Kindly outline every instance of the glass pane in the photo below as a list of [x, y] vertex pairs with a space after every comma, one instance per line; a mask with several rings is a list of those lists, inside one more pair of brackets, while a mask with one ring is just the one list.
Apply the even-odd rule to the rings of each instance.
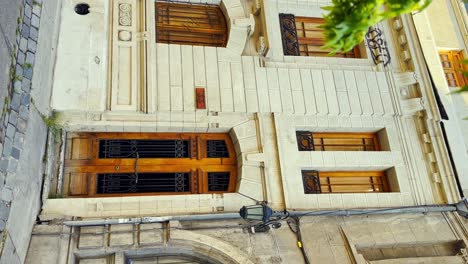
[[140, 158], [189, 158], [189, 140], [121, 140], [105, 139], [103, 140], [99, 140], [99, 158], [136, 158], [137, 156]]
[[230, 177], [230, 173], [228, 172], [209, 172], [208, 175], [208, 191], [227, 191], [229, 186]]
[[210, 158], [225, 158], [229, 157], [229, 153], [226, 142], [223, 140], [207, 140], [207, 157]]
[[100, 194], [123, 193], [140, 193], [163, 192], [190, 192], [190, 180], [189, 173], [183, 173], [177, 172], [175, 173], [138, 173], [138, 177], [135, 173], [107, 174], [97, 174], [97, 193]]

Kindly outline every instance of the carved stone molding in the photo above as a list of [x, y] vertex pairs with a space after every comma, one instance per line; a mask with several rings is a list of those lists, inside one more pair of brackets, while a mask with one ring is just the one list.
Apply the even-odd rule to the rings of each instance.
[[122, 41], [130, 41], [132, 39], [132, 35], [130, 31], [124, 30], [120, 30], [118, 34], [119, 40]]
[[131, 14], [132, 8], [130, 4], [119, 4], [119, 25], [124, 26], [131, 26], [132, 15]]

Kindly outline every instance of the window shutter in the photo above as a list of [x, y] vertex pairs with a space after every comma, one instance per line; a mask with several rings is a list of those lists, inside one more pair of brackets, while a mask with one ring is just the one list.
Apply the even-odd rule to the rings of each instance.
[[225, 47], [227, 43], [227, 25], [226, 20], [219, 6], [213, 5], [200, 5], [160, 2], [156, 2], [156, 42], [161, 43], [187, 45], [206, 46]]
[[295, 56], [300, 56], [299, 50], [299, 46], [296, 27], [295, 16], [291, 14], [279, 14], [280, 21], [280, 25], [282, 37], [283, 49], [284, 55]]

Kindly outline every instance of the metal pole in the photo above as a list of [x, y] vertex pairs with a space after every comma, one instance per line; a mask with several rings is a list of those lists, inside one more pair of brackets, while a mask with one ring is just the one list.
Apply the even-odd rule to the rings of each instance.
[[[438, 212], [452, 212], [457, 211], [457, 207], [454, 205], [430, 205], [426, 206], [417, 206], [393, 208], [367, 209], [334, 210], [304, 211], [293, 211], [289, 212], [290, 215], [299, 217], [306, 216], [342, 216], [365, 215], [397, 214], [412, 214]], [[238, 213], [224, 213], [222, 214], [185, 215], [175, 216], [149, 217], [133, 218], [106, 219], [98, 220], [63, 221], [63, 224], [69, 226], [95, 226], [100, 225], [123, 224], [155, 223], [173, 221], [198, 221], [223, 220], [242, 219]], [[284, 214], [276, 210], [273, 216], [278, 216]]]

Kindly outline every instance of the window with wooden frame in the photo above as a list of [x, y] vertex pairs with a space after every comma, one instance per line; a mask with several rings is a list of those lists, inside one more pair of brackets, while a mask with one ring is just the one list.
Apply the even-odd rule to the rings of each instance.
[[[325, 38], [323, 30], [319, 26], [323, 24], [324, 20], [323, 18], [309, 17], [298, 17], [291, 14], [280, 14], [280, 22], [284, 55], [295, 56], [327, 56], [331, 50], [325, 50], [321, 47], [325, 45]], [[333, 57], [354, 58], [361, 58], [359, 47], [358, 45], [349, 52], [343, 53], [337, 52]]]
[[222, 11], [218, 5], [196, 4], [185, 4], [165, 2], [155, 2], [156, 14], [156, 42], [161, 43], [187, 45], [204, 46], [225, 47], [227, 43], [228, 33], [226, 20]]
[[464, 77], [463, 71], [467, 70], [462, 61], [464, 60], [463, 51], [439, 51], [439, 55], [448, 84], [451, 87], [462, 87], [468, 84], [468, 78]]
[[322, 133], [307, 131], [296, 131], [297, 142], [299, 151], [380, 151], [379, 137], [377, 132], [367, 133], [334, 133], [326, 132]]
[[390, 190], [387, 177], [384, 171], [320, 171], [303, 170], [302, 173], [304, 192], [306, 194], [335, 193], [361, 193], [384, 192], [390, 192]]
[[143, 195], [182, 194], [221, 193], [235, 191], [237, 172], [237, 162], [233, 144], [228, 134], [167, 133], [74, 133], [67, 136], [67, 143], [65, 165], [65, 193], [69, 196], [84, 197]]

